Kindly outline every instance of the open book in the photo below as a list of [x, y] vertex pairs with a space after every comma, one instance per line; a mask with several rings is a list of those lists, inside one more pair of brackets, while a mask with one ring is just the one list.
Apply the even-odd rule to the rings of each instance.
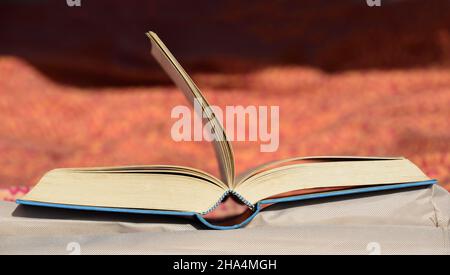
[[[335, 156], [301, 157], [272, 162], [255, 168], [241, 175], [235, 175], [234, 157], [231, 143], [227, 140], [225, 131], [199, 89], [156, 34], [151, 31], [147, 34], [151, 42], [151, 53], [174, 82], [184, 93], [189, 101], [198, 103], [202, 107], [204, 123], [209, 123], [215, 136], [213, 142], [221, 173], [220, 178], [199, 170], [187, 167], [164, 165], [153, 165], [88, 168], [64, 168], [48, 171], [28, 195], [17, 201], [18, 204], [88, 210], [190, 216], [196, 217], [210, 228], [221, 229], [237, 228], [246, 224], [263, 208], [274, 203], [393, 189], [430, 185], [436, 182], [428, 177], [417, 167], [407, 159], [400, 157], [369, 157]], [[208, 220], [208, 214], [216, 210], [219, 205], [232, 196], [235, 203], [245, 206], [246, 211], [237, 216], [225, 217], [220, 221]]]

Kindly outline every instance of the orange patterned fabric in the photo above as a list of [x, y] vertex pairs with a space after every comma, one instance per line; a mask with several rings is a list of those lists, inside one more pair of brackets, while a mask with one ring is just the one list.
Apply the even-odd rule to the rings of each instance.
[[[440, 68], [381, 71], [349, 71], [344, 73], [330, 74], [306, 67], [272, 67], [239, 75], [219, 74], [197, 74], [192, 77], [197, 80], [211, 103], [221, 106], [230, 105], [280, 105], [280, 147], [275, 153], [261, 153], [257, 142], [234, 142], [238, 172], [267, 161], [301, 155], [401, 155], [410, 159], [433, 178], [437, 178], [444, 187], [450, 189], [450, 76], [449, 70]], [[181, 93], [173, 86], [94, 88], [68, 86], [54, 82], [19, 58], [1, 57], [0, 62], [0, 168], [0, 199], [11, 200], [27, 192], [47, 170], [57, 167], [64, 167], [167, 163], [193, 166], [214, 173], [218, 170], [210, 144], [191, 142], [178, 143], [171, 140], [170, 129], [175, 120], [170, 118], [170, 112], [173, 106], [186, 103]]]
[[27, 186], [15, 187], [17, 186], [12, 186], [12, 187], [0, 189], [0, 200], [9, 201], [11, 201], [12, 202], [28, 193], [30, 189], [31, 188]]

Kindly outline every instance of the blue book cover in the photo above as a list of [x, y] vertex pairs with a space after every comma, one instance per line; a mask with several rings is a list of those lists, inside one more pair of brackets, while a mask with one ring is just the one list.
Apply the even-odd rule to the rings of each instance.
[[237, 224], [229, 225], [216, 225], [204, 218], [201, 214], [194, 212], [172, 211], [141, 209], [122, 208], [102, 207], [75, 205], [52, 203], [39, 202], [19, 199], [16, 202], [21, 205], [58, 208], [87, 211], [98, 211], [122, 213], [177, 216], [194, 217], [198, 219], [206, 228], [221, 230], [237, 229], [246, 225], [261, 211], [263, 206], [266, 205], [307, 200], [336, 197], [348, 195], [354, 195], [366, 193], [371, 193], [376, 194], [376, 192], [394, 190], [405, 189], [417, 187], [428, 187], [437, 183], [437, 180], [428, 180], [426, 181], [405, 183], [354, 188], [342, 190], [325, 192], [308, 194], [280, 198], [260, 200], [254, 207], [253, 213], [243, 221]]

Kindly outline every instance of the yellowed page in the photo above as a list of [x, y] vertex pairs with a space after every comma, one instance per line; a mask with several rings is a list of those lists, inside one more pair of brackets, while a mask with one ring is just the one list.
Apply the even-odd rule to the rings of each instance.
[[196, 177], [210, 182], [226, 190], [228, 189], [228, 186], [220, 180], [208, 173], [194, 168], [182, 166], [168, 165], [133, 165], [131, 166], [122, 166], [100, 167], [69, 168], [67, 168], [73, 171], [84, 172], [96, 172], [101, 173], [105, 172], [112, 173], [141, 173], [176, 174], [185, 175], [191, 177]]
[[285, 159], [268, 162], [252, 168], [237, 176], [237, 185], [238, 185], [246, 181], [250, 178], [257, 175], [262, 172], [276, 167], [288, 165], [297, 162], [323, 162], [346, 161], [357, 161], [380, 160], [386, 160], [405, 159], [402, 157], [391, 157], [369, 156], [308, 156], [304, 157], [296, 157]]
[[407, 159], [393, 159], [391, 160], [377, 160], [341, 161], [310, 163], [297, 164], [280, 167], [263, 172], [252, 177], [236, 188], [236, 192], [240, 194], [251, 203], [254, 204], [260, 200], [279, 194], [296, 190], [312, 188], [343, 186], [360, 186], [388, 184], [412, 182], [429, 180], [429, 178], [417, 167]]
[[56, 169], [47, 173], [23, 200], [53, 203], [88, 206], [166, 210], [180, 211], [205, 212], [217, 202], [224, 192], [223, 188], [202, 179], [182, 175], [145, 173], [117, 173], [80, 171], [75, 169]]
[[150, 39], [152, 46], [151, 53], [171, 79], [184, 94], [190, 103], [193, 104], [194, 100], [202, 107], [202, 111], [206, 117], [203, 119], [210, 123], [210, 124], [214, 130], [215, 138], [213, 142], [221, 173], [221, 179], [231, 188], [233, 184], [235, 175], [234, 158], [231, 143], [227, 141], [225, 130], [213, 112], [208, 102], [199, 89], [159, 37], [153, 32], [148, 32], [147, 35]]

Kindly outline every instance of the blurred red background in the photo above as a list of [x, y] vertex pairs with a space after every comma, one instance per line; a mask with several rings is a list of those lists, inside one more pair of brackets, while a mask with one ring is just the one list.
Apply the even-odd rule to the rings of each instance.
[[280, 105], [280, 147], [276, 153], [260, 153], [258, 143], [234, 143], [238, 172], [267, 161], [299, 155], [401, 155], [409, 158], [428, 174], [450, 190], [450, 28], [450, 1], [382, 0], [382, 7], [368, 7], [365, 0], [329, 1], [186, 1], [81, 1], [81, 7], [68, 7], [65, 0], [31, 1], [1, 1], [0, 10], [0, 199], [11, 200], [28, 191], [47, 170], [58, 167], [169, 163], [193, 166], [217, 174], [212, 147], [208, 144], [171, 141], [170, 131], [173, 121], [169, 115], [174, 106], [186, 103], [181, 92], [174, 87], [150, 55], [150, 44], [144, 34], [148, 29], [157, 32], [205, 93], [211, 103], [217, 105]]

